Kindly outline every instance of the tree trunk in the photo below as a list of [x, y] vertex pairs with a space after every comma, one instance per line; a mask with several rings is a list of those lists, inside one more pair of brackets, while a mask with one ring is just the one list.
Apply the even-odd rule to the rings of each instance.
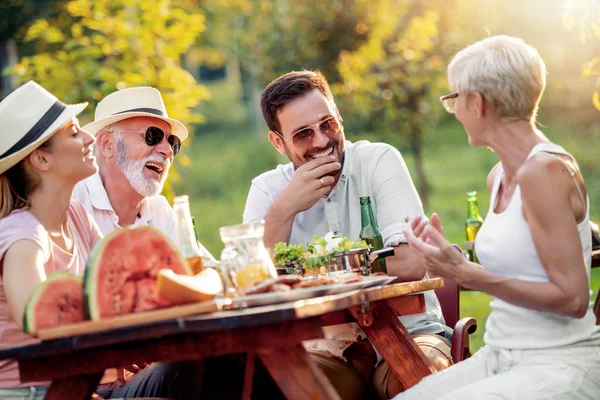
[[418, 123], [412, 125], [412, 131], [410, 137], [410, 147], [415, 159], [415, 163], [418, 179], [418, 192], [425, 208], [429, 203], [429, 183], [425, 172], [423, 160], [423, 138], [422, 129]]
[[252, 114], [253, 118], [255, 134], [259, 140], [263, 140], [267, 137], [266, 132], [265, 124], [262, 116], [262, 112], [260, 102], [260, 98], [261, 90], [258, 85], [256, 77], [252, 73], [251, 78], [251, 98], [250, 98]]
[[239, 57], [236, 55], [230, 57], [226, 64], [226, 75], [227, 83], [229, 87], [233, 88], [234, 95], [236, 96], [236, 100], [241, 100], [243, 96], [242, 82], [241, 73], [241, 66]]
[[[0, 62], [0, 78], [2, 81], [0, 85], [0, 100], [7, 96], [10, 93], [18, 87], [17, 78], [12, 69], [18, 63], [18, 48], [15, 39], [10, 39], [6, 41], [2, 50], [4, 61], [4, 65]], [[1, 71], [6, 68], [12, 71], [9, 73], [1, 74]]]
[[427, 85], [423, 85], [419, 90], [408, 90], [409, 96], [407, 105], [410, 112], [410, 124], [409, 145], [414, 156], [418, 179], [417, 189], [422, 202], [425, 208], [429, 203], [429, 185], [424, 167], [423, 156], [423, 129], [419, 106], [419, 102], [422, 97], [426, 95], [429, 89]]

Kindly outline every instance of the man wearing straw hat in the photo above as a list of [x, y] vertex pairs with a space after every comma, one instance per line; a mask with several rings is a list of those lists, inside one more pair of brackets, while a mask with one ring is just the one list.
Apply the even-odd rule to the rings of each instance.
[[[96, 137], [95, 153], [99, 169], [97, 173], [79, 183], [75, 188], [74, 197], [79, 200], [93, 217], [105, 236], [117, 228], [128, 226], [135, 227], [148, 225], [156, 227], [175, 242], [176, 236], [176, 215], [164, 196], [160, 195], [174, 158], [180, 150], [181, 142], [187, 138], [188, 132], [182, 122], [169, 118], [159, 90], [151, 87], [132, 87], [113, 92], [100, 101], [95, 111], [95, 120], [85, 126], [85, 130]], [[97, 393], [104, 397], [170, 396], [177, 393], [185, 393], [184, 398], [195, 398], [201, 387], [195, 382], [201, 375], [204, 368], [202, 362], [185, 362], [181, 363], [154, 364], [144, 369], [124, 386], [115, 384], [98, 388]], [[138, 372], [138, 367], [134, 365], [132, 369]], [[126, 377], [120, 376], [121, 383]], [[210, 253], [200, 245], [202, 250]]]
[[[94, 218], [105, 236], [120, 226], [130, 226], [134, 227], [148, 225], [156, 227], [174, 241], [176, 237], [176, 215], [166, 199], [160, 194], [174, 158], [180, 150], [181, 142], [187, 138], [189, 132], [182, 123], [169, 117], [160, 93], [157, 89], [150, 87], [134, 87], [120, 90], [112, 93], [103, 99], [98, 105], [95, 112], [95, 120], [85, 126], [86, 130], [96, 136], [96, 154], [100, 172], [78, 184], [75, 191], [75, 198], [81, 201], [87, 210]], [[200, 244], [201, 249], [209, 259], [214, 260], [208, 251]]]
[[75, 197], [83, 203], [86, 209], [94, 218], [105, 236], [119, 226], [132, 226], [153, 225], [171, 238], [175, 238], [175, 214], [165, 198], [160, 194], [174, 158], [180, 149], [181, 143], [189, 134], [182, 122], [169, 118], [159, 91], [151, 87], [135, 87], [117, 91], [104, 98], [97, 106], [94, 121], [86, 125], [84, 129], [96, 136], [96, 155], [99, 166], [99, 172], [76, 186]]

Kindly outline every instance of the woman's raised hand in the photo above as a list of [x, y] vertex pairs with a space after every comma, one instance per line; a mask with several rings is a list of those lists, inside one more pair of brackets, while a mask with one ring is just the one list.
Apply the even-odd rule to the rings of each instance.
[[[443, 227], [442, 227], [440, 218], [437, 213], [433, 213], [429, 221], [424, 217], [418, 216], [411, 222], [411, 226], [413, 231], [414, 236], [421, 238], [427, 226], [431, 226], [437, 230], [441, 235], [444, 235]], [[425, 240], [425, 238], [422, 239]]]
[[412, 223], [412, 231], [404, 230], [407, 242], [423, 259], [428, 273], [433, 276], [449, 277], [460, 282], [465, 273], [466, 265], [465, 260], [452, 244], [445, 239], [443, 230], [439, 216], [434, 213], [428, 223], [426, 219], [419, 217], [415, 218]]

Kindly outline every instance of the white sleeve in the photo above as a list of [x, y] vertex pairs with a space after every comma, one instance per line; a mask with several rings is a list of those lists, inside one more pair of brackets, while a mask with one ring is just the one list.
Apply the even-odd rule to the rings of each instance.
[[376, 208], [376, 219], [381, 232], [385, 247], [394, 246], [407, 241], [401, 229], [411, 229], [411, 222], [415, 217], [424, 215], [422, 204], [407, 167], [399, 151], [390, 145], [381, 155], [371, 173], [372, 191]]
[[243, 223], [258, 222], [264, 220], [272, 202], [272, 197], [266, 190], [262, 189], [258, 183], [254, 180], [249, 191], [243, 215]]

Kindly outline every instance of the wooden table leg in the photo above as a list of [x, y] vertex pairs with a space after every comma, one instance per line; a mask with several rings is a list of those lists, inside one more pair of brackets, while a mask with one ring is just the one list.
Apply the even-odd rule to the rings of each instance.
[[252, 395], [254, 375], [256, 359], [256, 352], [252, 351], [247, 353], [246, 367], [245, 368], [243, 389], [242, 400], [251, 400]]
[[431, 374], [431, 363], [419, 348], [406, 329], [399, 320], [395, 312], [383, 301], [372, 302], [368, 307], [370, 318], [364, 318], [365, 309], [360, 306], [354, 306], [349, 310], [368, 338], [390, 367], [403, 386], [408, 388], [416, 384], [424, 377]]
[[59, 379], [53, 380], [44, 399], [47, 400], [89, 400], [92, 394], [96, 389], [103, 375], [103, 372], [86, 375], [82, 375], [69, 378]]
[[268, 349], [257, 350], [257, 353], [270, 374], [282, 392], [288, 399], [309, 400], [340, 400], [339, 396], [325, 375], [311, 359], [301, 344], [298, 344], [293, 347], [286, 348]]

